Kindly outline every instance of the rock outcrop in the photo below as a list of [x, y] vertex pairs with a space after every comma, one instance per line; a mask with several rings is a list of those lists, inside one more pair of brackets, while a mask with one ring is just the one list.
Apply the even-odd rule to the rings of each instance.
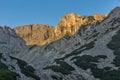
[[14, 29], [19, 36], [20, 34], [20, 38], [21, 37], [26, 41], [27, 45], [43, 45], [57, 40], [65, 36], [65, 35], [69, 35], [71, 36], [75, 34], [78, 29], [82, 26], [90, 24], [97, 22], [99, 22], [103, 20], [106, 16], [107, 15], [95, 14], [92, 16], [82, 16], [78, 14], [73, 13], [69, 13], [69, 14], [64, 15], [60, 20], [57, 26], [55, 27], [51, 27], [53, 26], [39, 24], [27, 25], [17, 27]]
[[[13, 78], [16, 78], [16, 80], [35, 80], [37, 79], [35, 78], [40, 79], [34, 72], [34, 67], [33, 69], [30, 65], [23, 61], [13, 57], [10, 56], [13, 55], [18, 55], [18, 53], [22, 51], [24, 48], [29, 47], [24, 44], [26, 44], [24, 40], [17, 35], [14, 30], [6, 26], [0, 26], [0, 73], [1, 71], [0, 76], [1, 74], [0, 79], [1, 80], [5, 80], [5, 79], [13, 80]], [[31, 69], [33, 70], [32, 75], [31, 72], [28, 71]], [[9, 77], [11, 78], [9, 79], [8, 75], [9, 76], [9, 74], [13, 75]], [[4, 72], [3, 75], [2, 74], [1, 76], [2, 72]]]
[[29, 25], [21, 26], [17, 27], [14, 29], [19, 36], [20, 34], [20, 38], [21, 37], [25, 40], [27, 45], [32, 45], [36, 44], [37, 45], [42, 44], [40, 45], [44, 44], [44, 41], [46, 41], [50, 38], [51, 38], [55, 35], [54, 31], [54, 27], [48, 25], [36, 24], [32, 24], [34, 25]]
[[82, 16], [78, 14], [72, 13], [68, 13], [70, 14], [67, 14], [63, 16], [58, 24], [55, 29], [55, 33], [57, 33], [57, 36], [69, 34], [70, 35], [74, 35], [78, 29], [82, 26], [94, 23], [102, 21], [106, 16], [107, 15], [95, 14], [91, 16]]
[[14, 30], [6, 26], [2, 26], [4, 27], [0, 27], [0, 53], [9, 53], [7, 52], [12, 53], [16, 53], [20, 51], [25, 45], [25, 41], [16, 34]]

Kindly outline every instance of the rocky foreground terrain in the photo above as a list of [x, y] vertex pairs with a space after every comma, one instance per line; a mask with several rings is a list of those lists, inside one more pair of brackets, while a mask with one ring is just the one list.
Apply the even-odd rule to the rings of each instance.
[[56, 27], [54, 27], [47, 25], [36, 24], [30, 25], [20, 26], [13, 29], [10, 28], [5, 26], [4, 27], [0, 27], [0, 60], [0, 80], [50, 80], [120, 80], [120, 7], [117, 7], [111, 11], [108, 15], [102, 15], [96, 14], [92, 16], [83, 16], [76, 14], [72, 13], [64, 15]]

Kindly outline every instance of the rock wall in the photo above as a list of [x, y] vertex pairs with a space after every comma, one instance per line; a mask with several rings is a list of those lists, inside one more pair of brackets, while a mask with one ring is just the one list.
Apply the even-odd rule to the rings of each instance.
[[12, 53], [16, 53], [20, 51], [25, 45], [25, 41], [16, 34], [14, 30], [6, 26], [2, 26], [4, 27], [0, 27], [0, 53], [9, 53], [7, 52]]
[[43, 45], [57, 40], [65, 36], [66, 35], [70, 35], [70, 36], [75, 34], [76, 32], [81, 26], [86, 25], [100, 21], [102, 21], [106, 16], [107, 15], [95, 14], [92, 16], [82, 16], [78, 14], [73, 13], [69, 13], [69, 14], [64, 15], [60, 20], [58, 24], [57, 23], [56, 27], [51, 26], [47, 25], [38, 24], [28, 25], [21, 26], [17, 27], [14, 29], [19, 36], [20, 34], [20, 38], [21, 37], [26, 41], [27, 45]]

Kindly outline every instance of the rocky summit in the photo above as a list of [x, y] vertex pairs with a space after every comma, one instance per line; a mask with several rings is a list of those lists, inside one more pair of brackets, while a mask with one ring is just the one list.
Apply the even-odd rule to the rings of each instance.
[[107, 16], [105, 15], [95, 14], [92, 16], [83, 16], [76, 14], [73, 13], [67, 14], [61, 18], [60, 22], [58, 23], [56, 27], [54, 27], [47, 25], [36, 24], [30, 25], [20, 26], [13, 29], [10, 28], [6, 26], [0, 27], [0, 76], [0, 80], [50, 80], [120, 80], [120, 7], [115, 7]]
[[19, 36], [20, 34], [20, 38], [21, 37], [26, 41], [27, 45], [43, 45], [57, 40], [65, 36], [66, 35], [70, 35], [70, 36], [74, 35], [79, 28], [85, 25], [86, 25], [102, 21], [106, 16], [107, 15], [95, 14], [91, 16], [82, 16], [78, 14], [72, 13], [68, 13], [70, 14], [67, 14], [62, 17], [57, 25], [57, 26], [54, 27], [52, 26], [39, 24], [27, 25], [17, 27], [14, 29]]

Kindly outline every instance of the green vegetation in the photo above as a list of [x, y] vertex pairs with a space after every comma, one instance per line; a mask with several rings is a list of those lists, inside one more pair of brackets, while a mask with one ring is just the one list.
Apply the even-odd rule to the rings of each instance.
[[89, 68], [96, 68], [97, 66], [96, 62], [98, 62], [98, 60], [102, 58], [103, 59], [108, 58], [106, 56], [102, 55], [100, 55], [93, 57], [89, 55], [85, 55], [81, 56], [74, 57], [70, 60], [76, 60], [74, 61], [75, 65], [76, 65], [85, 70], [87, 70]]
[[96, 64], [99, 60], [99, 59], [103, 58], [101, 59], [106, 59], [107, 57], [103, 55], [99, 55], [94, 57], [88, 55], [85, 55], [81, 56], [77, 56], [71, 59], [72, 60], [76, 60], [74, 61], [75, 65], [76, 65], [85, 70], [88, 70], [86, 69], [90, 68], [94, 76], [94, 77], [99, 78], [101, 79], [99, 80], [120, 80], [120, 69], [118, 70], [112, 70], [111, 67], [106, 67], [103, 69], [101, 69], [97, 68], [97, 64]]
[[0, 69], [4, 69], [3, 68], [7, 69], [8, 67], [0, 61]]
[[15, 73], [6, 68], [0, 68], [0, 80], [16, 80], [16, 79], [18, 75]]
[[98, 32], [92, 35], [94, 36], [91, 37], [97, 37], [99, 34], [99, 32]]
[[54, 71], [55, 72], [60, 72], [62, 74], [67, 75], [72, 73], [69, 71], [68, 71], [62, 67], [57, 65], [51, 65], [53, 66], [48, 66], [43, 69], [50, 69]]
[[59, 65], [67, 70], [71, 71], [76, 70], [74, 68], [67, 63], [63, 61], [58, 60], [57, 62], [56, 60], [57, 65], [58, 63]]
[[113, 36], [111, 41], [107, 44], [108, 48], [113, 49], [111, 50], [119, 49], [120, 47], [120, 31], [118, 32], [117, 33], [115, 36]]
[[81, 76], [83, 75], [78, 75], [77, 78], [77, 80], [86, 80]]
[[118, 55], [117, 55], [113, 61], [113, 65], [114, 63], [116, 67], [120, 67], [120, 54]]
[[116, 55], [115, 59], [113, 60], [113, 64], [117, 67], [119, 67], [119, 69], [117, 70], [112, 70], [111, 67], [105, 67], [104, 69], [100, 69], [95, 67], [91, 68], [91, 70], [93, 74], [96, 78], [100, 78], [102, 80], [120, 80], [120, 34], [120, 30], [119, 30], [116, 35], [113, 36], [111, 41], [107, 44], [107, 47], [113, 50], [114, 54], [115, 55]]
[[37, 75], [34, 74], [35, 69], [31, 66], [29, 66], [26, 62], [16, 58], [12, 57], [10, 58], [17, 60], [17, 62], [20, 68], [21, 68], [21, 72], [26, 75], [26, 76], [31, 77], [37, 80], [41, 80], [40, 79]]
[[[51, 78], [54, 80], [64, 80], [61, 76], [53, 75], [51, 75]], [[77, 79], [75, 80], [85, 80], [81, 75], [77, 75], [76, 77]], [[65, 78], [65, 80], [66, 80], [66, 79]]]
[[114, 58], [113, 64], [115, 64], [115, 66], [120, 67], [120, 30], [119, 30], [116, 35], [113, 36], [111, 41], [107, 44], [108, 48], [112, 49], [114, 51], [114, 55], [116, 55], [115, 60]]
[[51, 75], [51, 79], [52, 78], [56, 80], [58, 80], [58, 76], [54, 75]]
[[111, 70], [111, 67], [106, 67], [103, 69], [107, 70]]
[[65, 51], [61, 51], [59, 54], [61, 55], [65, 54]]
[[[66, 55], [62, 58], [56, 59], [57, 60], [64, 60], [64, 59], [74, 55], [77, 55], [86, 50], [88, 50], [94, 47], [94, 41], [93, 41], [89, 43], [84, 45], [85, 46], [82, 46], [79, 48]], [[84, 48], [84, 49], [83, 50], [83, 48]]]
[[93, 74], [96, 78], [100, 78], [102, 80], [120, 80], [120, 70], [106, 70], [105, 68], [103, 69], [96, 68], [92, 68], [92, 72]]
[[63, 78], [61, 77], [56, 76], [58, 75], [51, 75], [51, 78], [55, 80], [63, 80]]
[[2, 57], [2, 53], [0, 53], [0, 60]]
[[[9, 70], [7, 66], [0, 61], [0, 80], [16, 80], [17, 76], [19, 76], [19, 75]], [[0, 53], [0, 60], [2, 56], [2, 53]]]
[[[65, 57], [57, 59], [55, 59], [56, 63], [60, 65], [53, 65], [45, 67], [44, 69], [50, 69], [54, 71], [55, 72], [59, 72], [66, 75], [71, 74], [71, 71], [76, 70], [74, 68], [62, 60], [64, 60], [66, 58], [71, 57], [69, 56], [80, 54], [82, 51], [90, 49], [94, 47], [94, 42], [95, 41], [91, 42], [90, 43], [80, 47], [81, 48], [79, 48], [75, 50], [69, 54], [65, 55]], [[91, 66], [96, 66], [96, 64], [91, 64], [93, 65], [88, 65]], [[84, 48], [84, 49], [83, 50], [83, 48]], [[102, 55], [102, 57], [103, 57], [103, 56]], [[76, 61], [76, 63], [77, 63], [77, 62]], [[84, 66], [84, 65], [83, 64], [83, 66]]]
[[53, 65], [45, 67], [44, 69], [50, 69], [54, 71], [55, 72], [60, 72], [62, 74], [66, 75], [71, 74], [71, 71], [76, 70], [74, 68], [67, 63], [63, 61], [56, 60], [56, 63], [60, 65]]

